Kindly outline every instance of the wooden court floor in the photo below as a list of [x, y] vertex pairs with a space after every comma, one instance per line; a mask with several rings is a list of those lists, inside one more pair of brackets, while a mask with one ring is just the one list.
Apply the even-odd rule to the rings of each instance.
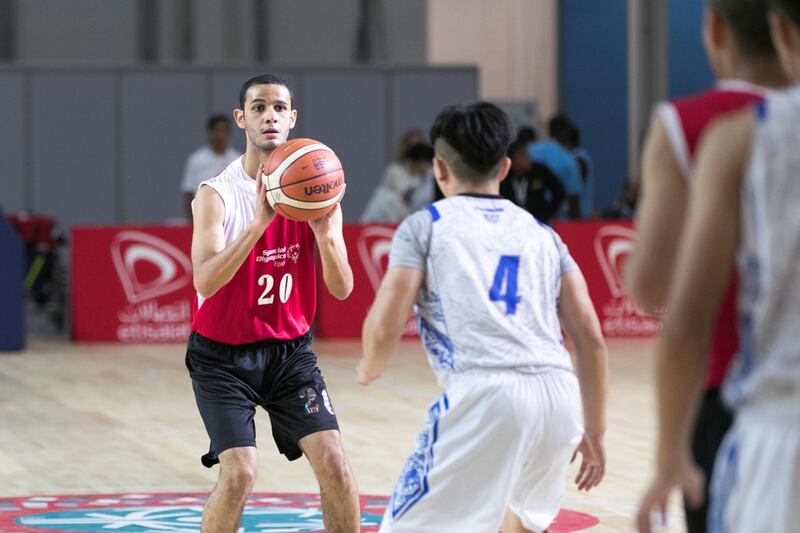
[[[128, 492], [209, 492], [218, 472], [201, 467], [199, 458], [209, 445], [194, 400], [184, 362], [184, 346], [175, 344], [149, 345], [75, 344], [52, 340], [32, 340], [24, 353], [0, 355], [0, 497]], [[345, 446], [362, 494], [388, 495], [424, 421], [428, 405], [440, 393], [417, 342], [405, 342], [385, 378], [366, 389], [354, 383], [354, 368], [361, 346], [353, 341], [315, 341], [315, 346], [341, 426]], [[601, 521], [588, 532], [632, 532], [631, 520], [643, 486], [649, 478], [655, 425], [651, 359], [647, 341], [610, 341], [610, 398], [607, 442], [608, 464], [606, 481], [591, 493], [577, 493], [570, 480], [562, 507], [597, 516]], [[261, 411], [256, 419], [261, 460], [256, 492], [313, 492], [317, 488], [310, 468], [304, 460], [289, 463], [279, 455], [272, 442], [267, 415]], [[664, 532], [684, 532], [680, 505], [675, 497]]]

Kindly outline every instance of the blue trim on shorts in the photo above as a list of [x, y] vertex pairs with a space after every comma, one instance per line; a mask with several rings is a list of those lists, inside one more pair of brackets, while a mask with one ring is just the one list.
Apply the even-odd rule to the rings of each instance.
[[755, 105], [755, 109], [757, 121], [761, 123], [765, 122], [768, 116], [767, 103], [765, 99], [758, 101]]
[[428, 475], [433, 465], [434, 457], [433, 446], [437, 442], [439, 433], [438, 425], [441, 415], [449, 409], [449, 401], [445, 393], [428, 409], [428, 416], [427, 427], [417, 436], [417, 446], [408, 459], [396, 485], [390, 502], [392, 519], [396, 521], [406, 513], [429, 492]]
[[441, 218], [441, 215], [433, 204], [430, 204], [425, 207], [427, 211], [431, 214], [432, 218], [432, 221], [435, 222]]
[[729, 506], [730, 497], [736, 486], [739, 475], [738, 468], [739, 442], [733, 434], [734, 429], [725, 438], [718, 452], [710, 490], [710, 496], [711, 500], [707, 519], [708, 533], [728, 533], [725, 523], [725, 519]]

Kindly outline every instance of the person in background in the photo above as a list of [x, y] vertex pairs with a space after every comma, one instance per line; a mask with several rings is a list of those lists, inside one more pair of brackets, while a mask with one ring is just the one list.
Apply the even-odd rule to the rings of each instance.
[[570, 219], [581, 219], [581, 197], [583, 193], [583, 185], [579, 166], [575, 157], [568, 148], [574, 126], [566, 115], [560, 114], [551, 118], [549, 124], [549, 131], [550, 139], [536, 142], [530, 146], [529, 151], [532, 160], [545, 165], [556, 175], [561, 182], [565, 190], [567, 202], [565, 215]]
[[383, 179], [372, 195], [361, 217], [361, 222], [398, 223], [410, 213], [433, 201], [434, 193], [434, 185], [431, 173], [434, 152], [432, 147], [425, 143], [417, 143], [408, 148], [403, 158], [401, 168], [395, 167], [396, 163], [391, 164], [384, 175]]
[[229, 145], [231, 128], [229, 117], [220, 114], [209, 117], [206, 127], [208, 138], [208, 143], [191, 153], [188, 157], [185, 164], [181, 186], [183, 194], [184, 214], [189, 221], [193, 219], [191, 205], [200, 184], [205, 181], [216, 176], [224, 170], [230, 162], [242, 155], [239, 151]]
[[583, 189], [583, 193], [581, 196], [581, 206], [582, 218], [592, 218], [594, 209], [594, 190], [595, 186], [594, 169], [594, 165], [591, 157], [586, 149], [581, 145], [580, 138], [580, 131], [577, 126], [573, 124], [567, 145], [567, 147], [575, 158], [579, 168]]
[[516, 139], [509, 147], [507, 153], [511, 161], [510, 169], [504, 180], [500, 184], [500, 194], [532, 214], [538, 220], [546, 223], [557, 213], [565, 195], [564, 188], [554, 174], [545, 165], [533, 162], [528, 151], [529, 143], [524, 135], [520, 138], [519, 133]]
[[622, 190], [612, 206], [605, 209], [602, 213], [602, 218], [607, 219], [632, 219], [635, 215], [637, 203], [639, 195], [639, 187], [637, 183], [632, 181], [626, 181]]

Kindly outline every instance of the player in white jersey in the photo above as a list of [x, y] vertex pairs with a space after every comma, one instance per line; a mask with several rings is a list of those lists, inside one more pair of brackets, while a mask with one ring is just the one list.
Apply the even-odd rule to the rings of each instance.
[[[656, 479], [646, 494], [638, 516], [639, 531], [650, 533], [649, 513], [655, 508], [664, 508], [670, 490], [678, 485], [695, 498], [701, 497], [701, 480], [688, 455], [689, 430], [702, 384], [706, 350], [714, 315], [735, 257], [741, 280], [738, 303], [741, 343], [723, 388], [723, 397], [735, 411], [735, 422], [719, 451], [711, 485], [709, 533], [796, 533], [800, 527], [800, 348], [796, 337], [800, 322], [800, 90], [800, 85], [781, 93], [771, 94], [755, 107], [719, 120], [706, 134], [701, 147], [692, 188], [689, 215], [678, 255], [677, 268], [668, 299], [670, 312], [657, 343], [660, 430]], [[800, 81], [800, 3], [796, 0], [771, 0], [770, 24], [772, 37], [786, 75], [795, 82]]]
[[[587, 491], [603, 479], [605, 464], [603, 444], [607, 382], [606, 347], [583, 277], [558, 235], [499, 194], [499, 181], [507, 174], [510, 162], [504, 155], [510, 140], [509, 118], [493, 104], [479, 102], [468, 107], [448, 107], [439, 114], [430, 134], [435, 148], [434, 175], [446, 198], [405, 219], [392, 242], [389, 267], [363, 328], [364, 356], [357, 369], [359, 382], [366, 385], [381, 375], [396, 347], [415, 303], [420, 333], [431, 366], [445, 392], [429, 409], [427, 426], [417, 438], [417, 447], [405, 465], [381, 525], [381, 532], [496, 533], [502, 522], [504, 532], [546, 531], [558, 511], [567, 469], [577, 450], [584, 456], [576, 484]], [[563, 342], [559, 317], [577, 349], [577, 379]]]

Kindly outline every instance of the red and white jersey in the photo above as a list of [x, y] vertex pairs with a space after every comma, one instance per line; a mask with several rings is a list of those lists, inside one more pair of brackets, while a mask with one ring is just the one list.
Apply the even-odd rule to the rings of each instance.
[[[224, 344], [236, 345], [272, 339], [285, 340], [297, 338], [308, 332], [316, 308], [316, 280], [314, 260], [314, 236], [307, 222], [297, 222], [277, 215], [230, 281], [208, 299], [196, 295], [192, 329], [205, 337]], [[225, 211], [223, 226], [227, 245], [237, 238], [254, 218], [255, 206], [256, 182], [246, 174], [241, 158], [237, 158], [218, 176], [201, 184], [215, 190], [223, 200]]]
[[[691, 178], [691, 171], [700, 140], [706, 127], [721, 115], [755, 103], [763, 99], [768, 93], [768, 89], [740, 80], [720, 80], [715, 88], [694, 96], [660, 104], [656, 110], [665, 129], [678, 164], [687, 180]], [[710, 388], [717, 388], [722, 384], [729, 364], [739, 347], [736, 306], [738, 287], [738, 277], [734, 275], [727, 289], [716, 320], [712, 343], [706, 386]]]

